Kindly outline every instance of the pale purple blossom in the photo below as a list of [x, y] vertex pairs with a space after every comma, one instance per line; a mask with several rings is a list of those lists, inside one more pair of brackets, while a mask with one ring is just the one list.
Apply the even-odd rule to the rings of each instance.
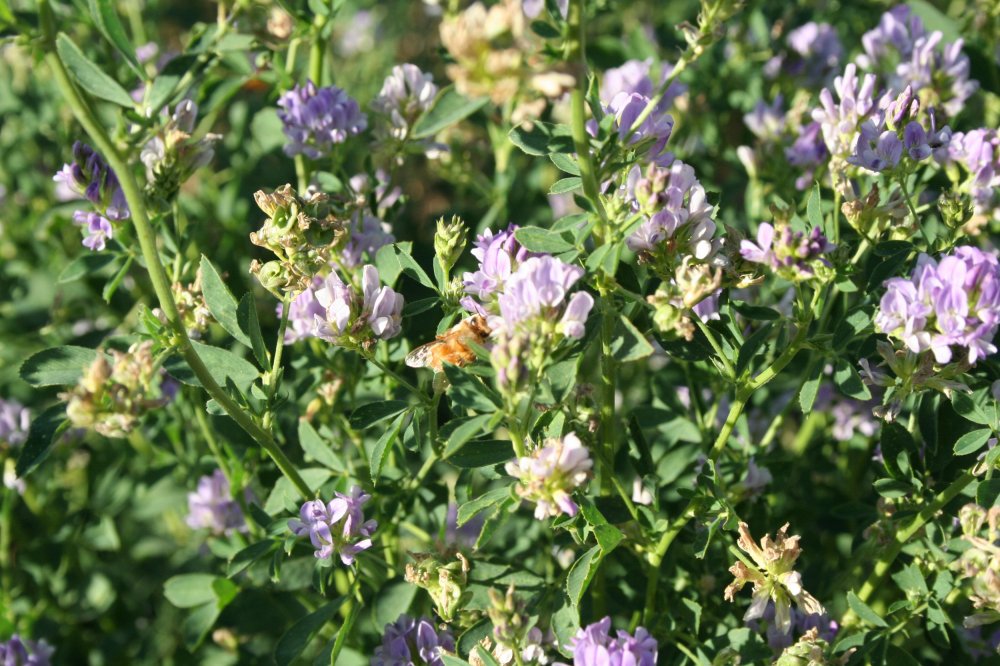
[[826, 87], [820, 93], [820, 107], [812, 111], [812, 119], [819, 123], [826, 146], [832, 156], [844, 158], [851, 152], [859, 126], [875, 108], [876, 102], [874, 98], [876, 81], [876, 76], [867, 73], [859, 86], [856, 65], [850, 62], [846, 67], [843, 75], [835, 79], [834, 86], [839, 102], [834, 101], [833, 93]]
[[[879, 25], [874, 29], [865, 33], [861, 38], [864, 54], [857, 57], [858, 65], [868, 70], [886, 69], [885, 62], [897, 54], [900, 59], [909, 57], [917, 39], [925, 36], [926, 32], [922, 21], [908, 6], [901, 4], [884, 13], [880, 19]], [[889, 66], [896, 64], [889, 61]]]
[[335, 492], [335, 498], [328, 503], [318, 500], [307, 501], [301, 506], [299, 519], [291, 519], [287, 525], [296, 536], [308, 535], [315, 550], [316, 559], [330, 559], [334, 553], [338, 554], [343, 564], [349, 566], [353, 564], [357, 555], [372, 546], [371, 537], [377, 528], [377, 522], [373, 520], [365, 520], [362, 507], [372, 497], [357, 486], [353, 486], [349, 494]]
[[877, 173], [894, 169], [899, 163], [902, 157], [904, 145], [895, 131], [887, 129], [882, 125], [871, 120], [866, 120], [861, 125], [852, 154], [847, 158], [847, 162], [872, 172]]
[[470, 312], [487, 316], [488, 306], [504, 288], [505, 283], [521, 263], [531, 257], [538, 255], [523, 248], [516, 239], [514, 233], [519, 227], [511, 223], [507, 229], [496, 233], [488, 229], [476, 239], [472, 254], [479, 262], [478, 270], [472, 273], [466, 272], [463, 276], [463, 286], [466, 296], [461, 299], [462, 306]]
[[539, 520], [562, 514], [575, 516], [580, 508], [572, 499], [571, 495], [574, 490], [586, 482], [590, 475], [593, 463], [588, 450], [574, 433], [569, 433], [561, 438], [553, 438], [546, 441], [529, 455], [508, 462], [505, 467], [507, 473], [519, 480], [516, 490], [520, 497], [536, 504], [534, 515]]
[[73, 215], [74, 222], [84, 230], [84, 237], [82, 244], [89, 249], [95, 251], [103, 251], [106, 247], [106, 241], [113, 237], [113, 227], [110, 221], [96, 212], [75, 211]]
[[12, 399], [8, 400], [0, 399], [0, 445], [7, 447], [18, 447], [26, 441], [29, 433], [31, 418], [30, 410], [19, 402]]
[[360, 265], [365, 260], [374, 261], [378, 249], [396, 241], [389, 224], [374, 216], [359, 210], [352, 215], [348, 239], [339, 257], [340, 263], [347, 268], [354, 268]]
[[[608, 108], [619, 93], [637, 94], [648, 99], [652, 98], [659, 88], [654, 82], [652, 72], [652, 59], [646, 60], [630, 60], [615, 68], [607, 69], [603, 75], [600, 88], [600, 98], [603, 105]], [[674, 100], [687, 90], [687, 86], [674, 80], [668, 87], [655, 111], [665, 113], [672, 105]], [[660, 75], [660, 82], [665, 81], [674, 68], [671, 64], [665, 62]]]
[[753, 457], [748, 460], [747, 469], [744, 478], [737, 484], [737, 488], [742, 492], [745, 499], [753, 500], [760, 496], [768, 485], [773, 481], [773, 477], [768, 468], [757, 465]]
[[90, 201], [101, 214], [110, 220], [117, 221], [129, 218], [130, 212], [117, 176], [113, 170], [97, 152], [87, 144], [77, 141], [73, 147], [74, 162], [65, 165], [53, 178], [62, 194], [72, 193]]
[[[229, 481], [220, 469], [216, 469], [211, 475], [201, 476], [196, 491], [188, 494], [188, 503], [189, 511], [186, 522], [192, 529], [206, 529], [217, 535], [245, 532], [247, 527], [240, 504], [232, 496]], [[249, 490], [245, 491], [249, 498]]]
[[369, 344], [373, 339], [388, 340], [401, 332], [401, 321], [404, 302], [403, 296], [387, 286], [381, 286], [377, 269], [371, 265], [365, 265], [361, 272], [361, 289], [360, 293], [353, 287], [345, 283], [335, 271], [331, 272], [314, 291], [315, 298], [323, 312], [314, 316], [316, 336], [339, 345], [350, 347]]
[[1000, 206], [1000, 151], [1000, 134], [994, 129], [983, 128], [970, 131], [966, 133], [955, 133], [948, 144], [947, 159], [962, 166], [967, 174], [961, 188], [969, 193], [977, 214], [997, 217]]
[[[324, 316], [325, 310], [316, 297], [315, 289], [323, 284], [322, 278], [314, 278], [312, 286], [304, 290], [293, 299], [289, 306], [288, 321], [285, 334], [285, 343], [290, 344], [316, 335], [316, 318]], [[280, 318], [282, 314], [282, 306], [280, 302], [277, 306], [277, 313]]]
[[843, 47], [833, 27], [826, 23], [809, 22], [789, 32], [786, 41], [792, 53], [783, 53], [776, 56], [766, 63], [764, 70], [766, 76], [773, 78], [783, 71], [790, 76], [803, 78], [810, 83], [821, 82], [839, 67], [843, 53]]
[[379, 94], [371, 103], [371, 108], [384, 118], [385, 124], [376, 124], [375, 135], [390, 136], [400, 141], [406, 138], [415, 120], [432, 105], [438, 92], [431, 75], [423, 72], [415, 65], [407, 63], [394, 67], [384, 82]]
[[348, 96], [345, 91], [335, 86], [317, 88], [311, 80], [304, 85], [296, 87], [282, 95], [277, 104], [283, 109], [278, 115], [284, 126], [284, 132], [289, 141], [284, 150], [290, 156], [303, 154], [312, 159], [319, 159], [330, 154], [335, 144], [342, 143], [349, 137], [364, 131], [367, 126], [367, 119], [356, 101]]
[[823, 256], [834, 250], [834, 245], [828, 241], [819, 228], [814, 228], [808, 233], [794, 231], [787, 225], [781, 225], [777, 231], [770, 223], [760, 223], [755, 241], [741, 240], [740, 253], [744, 260], [768, 266], [780, 276], [792, 281], [809, 279], [816, 276], [819, 266], [829, 267], [831, 263]]
[[783, 95], [778, 95], [772, 103], [768, 104], [763, 100], [758, 100], [753, 110], [742, 117], [749, 130], [760, 139], [766, 141], [777, 141], [785, 130], [786, 118], [782, 109], [783, 103]]
[[[656, 164], [667, 166], [673, 159], [673, 155], [664, 151], [671, 134], [674, 123], [674, 118], [663, 110], [654, 109], [633, 133], [632, 127], [651, 99], [638, 93], [629, 93], [623, 91], [615, 95], [604, 109], [605, 114], [614, 116], [615, 120], [612, 130], [617, 133], [620, 140], [625, 141], [628, 136], [628, 146], [647, 141], [650, 142], [641, 154], [643, 158]], [[596, 134], [596, 125], [592, 120], [588, 127], [592, 134]]]
[[954, 347], [971, 364], [998, 351], [992, 342], [1000, 322], [1000, 265], [995, 255], [971, 246], [962, 246], [937, 261], [925, 254], [921, 254], [910, 278], [891, 278], [885, 282], [886, 290], [874, 319], [876, 330], [900, 341], [910, 352], [919, 353], [930, 350], [939, 364], [952, 362]]
[[555, 322], [561, 334], [578, 339], [583, 336], [585, 321], [594, 303], [593, 297], [586, 292], [581, 291], [569, 296], [569, 290], [584, 274], [583, 269], [547, 255], [528, 258], [506, 282], [503, 293], [498, 298], [500, 317], [490, 326], [496, 330], [501, 329], [512, 330], [521, 327], [530, 327], [533, 320], [541, 319], [547, 322]]
[[56, 649], [43, 640], [33, 641], [23, 638], [17, 634], [13, 634], [6, 642], [0, 642], [0, 663], [4, 666], [49, 666], [51, 657]]
[[804, 190], [812, 185], [816, 168], [827, 160], [829, 156], [822, 134], [822, 124], [814, 121], [801, 128], [798, 135], [789, 147], [785, 147], [785, 158], [793, 166], [804, 169], [804, 173], [796, 179], [796, 187], [800, 190]]
[[370, 666], [445, 666], [441, 656], [442, 652], [455, 654], [455, 643], [452, 634], [446, 629], [437, 630], [432, 622], [424, 617], [416, 619], [404, 614], [399, 617], [396, 622], [385, 625], [381, 646], [376, 648]]
[[611, 628], [611, 617], [606, 617], [600, 621], [580, 629], [572, 640], [573, 666], [656, 666], [659, 643], [642, 627], [637, 627], [633, 635], [619, 629], [615, 637], [610, 636]]

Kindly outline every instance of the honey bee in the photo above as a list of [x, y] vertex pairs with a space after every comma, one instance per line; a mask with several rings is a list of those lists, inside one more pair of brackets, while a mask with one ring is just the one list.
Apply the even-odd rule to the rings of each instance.
[[483, 344], [492, 331], [482, 315], [474, 315], [463, 320], [443, 333], [437, 336], [435, 340], [416, 347], [405, 357], [406, 366], [417, 368], [427, 367], [433, 369], [435, 373], [441, 372], [444, 363], [461, 366], [471, 363], [477, 357], [469, 343]]

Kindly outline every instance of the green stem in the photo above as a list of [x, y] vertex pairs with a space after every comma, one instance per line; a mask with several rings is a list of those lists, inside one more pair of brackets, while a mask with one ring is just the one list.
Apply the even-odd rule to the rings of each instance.
[[352, 632], [353, 626], [358, 616], [363, 605], [359, 598], [351, 602], [351, 606], [346, 619], [337, 635], [331, 654], [330, 664], [336, 664], [338, 659], [339, 654], [343, 648], [346, 640]]
[[0, 490], [2, 494], [2, 507], [0, 507], [0, 571], [2, 575], [3, 608], [7, 609], [9, 615], [13, 599], [12, 580], [13, 567], [11, 563], [11, 543], [12, 517], [14, 504], [17, 494], [15, 490], [4, 486]]
[[[655, 611], [656, 594], [661, 572], [661, 564], [670, 546], [683, 528], [695, 514], [695, 510], [698, 498], [694, 497], [689, 502], [680, 516], [675, 519], [668, 529], [662, 536], [655, 550], [649, 555], [649, 571], [648, 575], [643, 616], [643, 622], [648, 626], [652, 619]], [[744, 409], [749, 393], [738, 390], [734, 401], [730, 407], [729, 414], [712, 447], [709, 454], [709, 459], [714, 463], [724, 449], [735, 426]]]
[[[54, 74], [56, 82], [72, 111], [117, 175], [123, 192], [131, 212], [131, 218], [155, 293], [174, 335], [177, 347], [207, 392], [237, 424], [262, 446], [304, 498], [313, 494], [291, 462], [269, 433], [260, 427], [249, 413], [243, 410], [217, 383], [191, 344], [173, 298], [169, 280], [158, 253], [155, 232], [148, 218], [143, 197], [133, 172], [70, 79], [64, 65], [53, 48], [49, 50], [45, 57]], [[52, 35], [46, 34], [46, 39], [51, 45]]]
[[616, 437], [615, 424], [616, 362], [614, 358], [612, 346], [616, 321], [613, 315], [614, 310], [605, 295], [602, 318], [601, 341], [601, 398], [600, 413], [601, 435], [601, 486], [603, 494], [607, 494], [613, 486]]
[[729, 378], [735, 377], [735, 371], [733, 366], [725, 354], [720, 344], [709, 326], [696, 314], [692, 310], [691, 318], [702, 332], [708, 340], [713, 349], [719, 358]]
[[782, 371], [801, 349], [801, 346], [807, 335], [810, 321], [799, 322], [799, 328], [796, 334], [783, 353], [769, 366], [756, 377], [749, 381], [747, 387], [749, 392], [753, 392], [770, 381]]
[[567, 17], [569, 29], [565, 50], [565, 60], [571, 64], [577, 61], [577, 85], [571, 93], [571, 128], [574, 145], [578, 160], [583, 189], [586, 196], [594, 205], [602, 220], [607, 221], [608, 217], [600, 199], [599, 188], [589, 141], [589, 136], [586, 130], [586, 119], [585, 96], [588, 83], [587, 74], [584, 10], [584, 0], [571, 0]]
[[272, 408], [275, 395], [280, 382], [279, 375], [281, 371], [281, 364], [286, 331], [289, 319], [290, 304], [291, 300], [290, 294], [284, 293], [282, 305], [282, 314], [272, 359], [272, 366], [267, 378], [267, 396], [264, 420], [265, 427], [269, 427], [272, 420]]
[[930, 240], [925, 229], [920, 222], [919, 217], [911, 198], [906, 182], [905, 176], [900, 176], [898, 180], [899, 185], [904, 197], [908, 209], [914, 220], [914, 223], [918, 228], [925, 241], [930, 245]]
[[326, 24], [326, 17], [318, 16], [314, 28], [314, 38], [311, 44], [309, 58], [309, 76], [313, 83], [318, 87], [323, 86], [323, 68], [326, 45], [326, 41], [321, 34]]
[[[880, 586], [883, 579], [906, 543], [911, 539], [953, 499], [965, 489], [976, 477], [970, 472], [966, 472], [947, 487], [929, 504], [920, 511], [906, 527], [896, 532], [893, 540], [876, 562], [874, 567], [857, 594], [859, 599], [866, 603], [873, 593]], [[849, 609], [842, 620], [842, 626], [849, 627], [858, 623], [859, 619], [853, 611]]]

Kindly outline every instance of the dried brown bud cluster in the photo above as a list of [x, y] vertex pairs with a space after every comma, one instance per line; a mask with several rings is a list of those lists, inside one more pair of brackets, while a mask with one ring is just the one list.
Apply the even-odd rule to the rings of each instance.
[[164, 389], [164, 374], [152, 354], [152, 341], [133, 344], [126, 353], [111, 349], [112, 363], [108, 361], [107, 354], [100, 352], [74, 388], [59, 397], [67, 401], [67, 415], [73, 427], [91, 429], [107, 437], [124, 437], [136, 427], [141, 417], [149, 410], [167, 403], [170, 397]]
[[329, 196], [322, 193], [310, 193], [304, 199], [297, 196], [292, 186], [287, 184], [268, 194], [262, 190], [255, 193], [255, 202], [269, 216], [259, 230], [250, 234], [251, 242], [272, 251], [279, 259], [262, 264], [258, 261], [252, 262], [250, 269], [264, 287], [276, 294], [283, 291], [298, 293], [309, 286], [313, 277], [327, 269], [334, 254], [345, 237], [345, 228], [349, 215], [335, 209]]
[[740, 521], [738, 547], [749, 555], [756, 567], [752, 568], [739, 560], [729, 569], [736, 579], [724, 590], [724, 598], [734, 602], [735, 596], [748, 582], [753, 584], [753, 593], [751, 605], [744, 616], [744, 621], [749, 621], [763, 617], [769, 600], [774, 602], [776, 626], [780, 632], [787, 635], [791, 630], [791, 601], [805, 614], [820, 614], [825, 612], [823, 606], [803, 588], [801, 574], [793, 570], [800, 553], [799, 536], [787, 537], [788, 523], [779, 530], [774, 539], [767, 535], [762, 538], [759, 546], [751, 534], [746, 523]]

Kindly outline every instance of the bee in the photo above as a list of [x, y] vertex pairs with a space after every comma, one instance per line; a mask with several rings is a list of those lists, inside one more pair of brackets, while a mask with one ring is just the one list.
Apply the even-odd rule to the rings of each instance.
[[466, 365], [476, 359], [476, 355], [470, 344], [484, 344], [491, 331], [484, 316], [474, 315], [463, 320], [443, 333], [437, 336], [435, 340], [416, 347], [405, 358], [406, 365], [415, 368], [432, 368], [436, 374], [441, 372], [444, 363], [460, 366]]

